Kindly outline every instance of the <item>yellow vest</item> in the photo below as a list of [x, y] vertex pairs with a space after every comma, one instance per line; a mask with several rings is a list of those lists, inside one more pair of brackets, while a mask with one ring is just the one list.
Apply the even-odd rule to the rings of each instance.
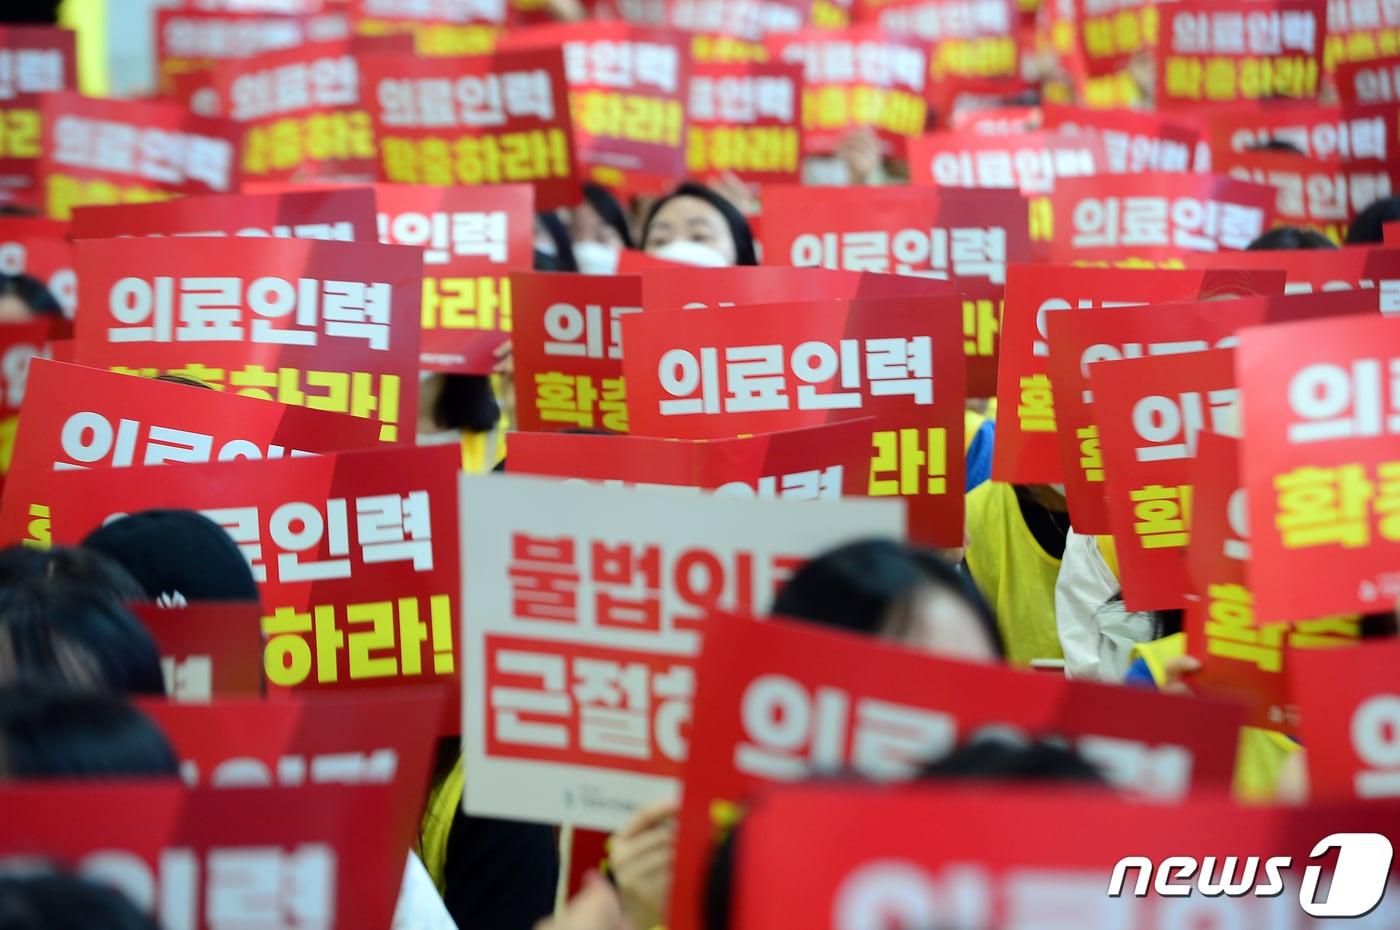
[[440, 894], [445, 894], [445, 870], [450, 833], [455, 814], [461, 805], [464, 788], [464, 767], [462, 759], [458, 758], [452, 770], [430, 793], [423, 817], [419, 845], [419, 855]]
[[[1285, 735], [1276, 731], [1252, 727], [1241, 727], [1233, 785], [1235, 798], [1243, 803], [1263, 804], [1272, 802], [1276, 796], [1280, 775], [1286, 760], [1302, 747]], [[1179, 633], [1153, 642], [1141, 644], [1134, 648], [1134, 656], [1143, 659], [1155, 682], [1160, 686], [1166, 679], [1165, 663], [1186, 654], [1186, 634]]]
[[1047, 553], [1035, 539], [1020, 512], [1013, 485], [988, 481], [968, 494], [966, 519], [968, 541], [965, 557], [973, 578], [994, 612], [1006, 648], [1008, 663], [1024, 667], [1036, 659], [1063, 659], [1056, 623], [1053, 595], [1061, 561]]
[[506, 457], [506, 430], [499, 426], [495, 429], [485, 433], [464, 432], [461, 442], [463, 470], [469, 474], [487, 474]]

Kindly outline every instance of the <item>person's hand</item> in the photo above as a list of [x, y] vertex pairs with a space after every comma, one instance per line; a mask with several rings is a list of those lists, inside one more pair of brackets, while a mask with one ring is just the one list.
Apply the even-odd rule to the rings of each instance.
[[854, 185], [868, 184], [882, 163], [882, 153], [880, 140], [872, 128], [862, 127], [847, 133], [839, 142], [835, 154], [846, 166], [850, 183]]
[[512, 342], [508, 339], [494, 349], [493, 373], [499, 380], [499, 399], [506, 422], [514, 429], [516, 422], [516, 394], [514, 376]]
[[1167, 661], [1164, 666], [1164, 679], [1158, 688], [1161, 692], [1166, 693], [1190, 696], [1194, 695], [1194, 689], [1185, 681], [1189, 676], [1201, 670], [1202, 664], [1199, 659], [1189, 656], [1181, 656]]
[[652, 930], [664, 921], [668, 907], [675, 856], [677, 801], [663, 800], [642, 808], [609, 840], [609, 861], [624, 913], [632, 930]]
[[759, 200], [752, 187], [731, 171], [727, 171], [709, 183], [710, 188], [728, 201], [738, 210], [748, 216], [756, 214], [759, 210]]
[[582, 888], [569, 902], [561, 914], [539, 921], [535, 926], [535, 930], [627, 930], [616, 892], [609, 882], [594, 871], [585, 876]]

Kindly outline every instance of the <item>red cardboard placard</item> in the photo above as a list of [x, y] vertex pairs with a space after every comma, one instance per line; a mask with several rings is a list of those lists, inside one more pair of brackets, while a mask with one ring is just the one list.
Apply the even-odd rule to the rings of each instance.
[[158, 915], [162, 926], [216, 930], [227, 920], [262, 926], [292, 920], [314, 926], [389, 926], [396, 903], [411, 837], [394, 811], [395, 788], [383, 785], [315, 785], [297, 788], [222, 789], [130, 780], [65, 784], [19, 784], [0, 789], [0, 814], [7, 826], [0, 836], [0, 858], [53, 861], [119, 888], [142, 910]]
[[1003, 137], [958, 133], [940, 133], [922, 136], [909, 142], [907, 149], [911, 170], [911, 183], [939, 188], [1012, 189], [1028, 195], [1053, 193], [1058, 179], [1094, 177], [1108, 172], [1107, 152], [1102, 142], [1096, 135], [1029, 132]]
[[1015, 0], [882, 0], [874, 2], [857, 3], [856, 21], [876, 23], [892, 35], [910, 36], [930, 45], [929, 96], [934, 99], [941, 85], [956, 84], [958, 79], [994, 80], [1015, 78], [1019, 72], [1020, 58], [1017, 33], [1017, 12]]
[[939, 297], [956, 294], [955, 282], [910, 276], [845, 271], [825, 268], [795, 268], [783, 266], [740, 266], [720, 268], [677, 267], [641, 270], [642, 303], [649, 311], [727, 308], [769, 303], [779, 294], [785, 302], [909, 296]]
[[321, 177], [373, 180], [377, 165], [375, 137], [363, 91], [356, 50], [348, 39], [271, 51], [220, 66], [209, 78], [220, 114], [239, 123], [242, 129], [242, 167], [244, 178], [256, 180], [302, 180]]
[[[832, 784], [783, 788], [760, 797], [738, 831], [724, 889], [731, 892], [726, 925], [734, 930], [787, 926], [826, 930], [884, 926], [958, 928], [1045, 926], [1047, 914], [1062, 927], [1156, 930], [1194, 921], [1254, 930], [1319, 924], [1304, 913], [1354, 914], [1370, 906], [1362, 922], [1387, 923], [1394, 908], [1383, 898], [1395, 865], [1380, 841], [1396, 834], [1396, 804], [1363, 804], [1293, 808], [1242, 807], [1224, 798], [1193, 798], [1179, 806], [1136, 803], [1088, 786], [988, 785], [945, 779], [904, 788]], [[1364, 858], [1368, 847], [1382, 851], [1370, 881], [1347, 898], [1335, 893], [1344, 883], [1340, 857]], [[1191, 869], [1195, 880], [1175, 879], [1177, 867]]]
[[167, 693], [174, 702], [206, 702], [214, 697], [258, 697], [263, 691], [261, 612], [258, 603], [197, 603], [172, 606], [148, 603], [129, 605], [155, 640], [160, 652]]
[[1048, 318], [1063, 310], [1123, 307], [1259, 293], [1282, 293], [1283, 272], [1212, 272], [1145, 269], [1114, 269], [1014, 264], [1008, 271], [1006, 310], [1002, 319], [1004, 351], [998, 374], [997, 394], [1000, 412], [993, 463], [993, 478], [1020, 484], [1059, 483], [1062, 479], [1056, 437], [1055, 395], [1051, 387]]
[[47, 216], [67, 220], [76, 206], [164, 200], [180, 194], [228, 193], [237, 188], [240, 175], [238, 136], [234, 123], [197, 117], [177, 105], [161, 102], [97, 100], [72, 93], [45, 94], [42, 105], [44, 148], [39, 170]]
[[514, 309], [512, 342], [516, 384], [518, 428], [524, 431], [555, 431], [573, 429], [601, 429], [624, 434], [629, 429], [623, 373], [621, 317], [642, 311], [640, 276], [596, 276], [537, 273], [513, 273], [510, 278]]
[[1316, 98], [1321, 86], [1324, 47], [1328, 30], [1327, 0], [1183, 0], [1160, 9], [1160, 48], [1157, 58], [1156, 107], [1165, 110], [1199, 107], [1205, 104]]
[[711, 810], [716, 802], [740, 801], [762, 786], [803, 780], [817, 774], [847, 772], [881, 780], [906, 779], [981, 728], [1006, 726], [1032, 734], [1070, 737], [1116, 785], [1162, 799], [1180, 800], [1193, 788], [1228, 788], [1240, 716], [1234, 705], [1214, 701], [1208, 713], [1198, 699], [1191, 700], [943, 659], [871, 640], [782, 620], [759, 622], [720, 615], [708, 620], [701, 658], [672, 893], [670, 927], [687, 930], [697, 927], [702, 883], [712, 839]]
[[50, 27], [6, 25], [0, 28], [0, 118], [0, 198], [35, 205], [39, 203], [37, 176], [45, 136], [41, 120], [41, 101], [44, 94], [77, 89], [75, 32]]
[[686, 164], [689, 175], [699, 178], [723, 177], [727, 172], [752, 183], [791, 183], [799, 181], [803, 137], [802, 116], [803, 71], [799, 65], [774, 63], [695, 63], [690, 69], [687, 111], [689, 121]]
[[665, 192], [686, 175], [689, 42], [677, 33], [634, 26], [623, 22], [595, 22], [551, 25], [513, 32], [502, 45], [509, 49], [562, 49], [575, 144], [581, 172], [595, 182], [632, 192]]
[[1196, 453], [1196, 439], [1203, 429], [1227, 435], [1238, 435], [1238, 402], [1233, 349], [1213, 349], [1189, 354], [1124, 359], [1092, 366], [1088, 383], [1094, 393], [1093, 417], [1100, 439], [1105, 474], [1104, 495], [1117, 554], [1124, 606], [1131, 611], [1167, 610], [1184, 606], [1188, 587], [1184, 553], [1189, 537], [1192, 493], [1190, 464]]
[[273, 13], [242, 10], [168, 9], [155, 10], [155, 49], [160, 89], [167, 93], [174, 90], [178, 78], [187, 74], [212, 70], [222, 61], [243, 59], [268, 51], [315, 43], [346, 40], [352, 32], [347, 14], [341, 10], [299, 14]]
[[1202, 268], [1283, 269], [1288, 277], [1284, 293], [1295, 294], [1354, 289], [1376, 289], [1381, 294], [1381, 311], [1388, 314], [1400, 311], [1400, 250], [1388, 248], [1349, 247], [1337, 250], [1265, 250], [1190, 256], [1186, 261], [1189, 267]]
[[1321, 801], [1400, 797], [1400, 772], [1396, 766], [1397, 703], [1394, 670], [1400, 657], [1400, 643], [1368, 643], [1357, 648], [1289, 653], [1288, 661], [1291, 694], [1302, 710], [1301, 736], [1308, 748], [1309, 785], [1313, 797]]
[[1271, 187], [1216, 175], [1161, 174], [1062, 180], [1054, 198], [1054, 238], [1050, 252], [1056, 261], [1071, 261], [1081, 258], [1175, 257], [1183, 253], [1243, 250], [1272, 226], [1276, 215], [1277, 191]]
[[[578, 198], [578, 174], [563, 59], [558, 49], [540, 49], [471, 57], [430, 59], [410, 56], [368, 55], [359, 62], [379, 149], [378, 179], [391, 182], [453, 186], [530, 182], [534, 186], [537, 210], [572, 205]], [[475, 99], [493, 108], [478, 114]], [[468, 103], [455, 102], [454, 93], [464, 94]]]
[[870, 26], [839, 32], [812, 30], [768, 38], [765, 44], [773, 60], [802, 64], [804, 81], [802, 115], [804, 154], [830, 154], [844, 134], [858, 128], [870, 128], [878, 134], [888, 151], [895, 151], [904, 139], [923, 133], [927, 114], [926, 92], [929, 70], [927, 46], [912, 37], [904, 37]]
[[645, 314], [622, 323], [630, 349], [622, 365], [629, 385], [628, 411], [633, 433], [668, 438], [724, 438], [873, 415], [865, 447], [869, 460], [869, 495], [903, 497], [909, 506], [911, 537], [924, 544], [953, 548], [962, 543], [965, 374], [956, 298], [888, 298], [836, 303], [790, 304], [714, 313]]
[[237, 194], [190, 197], [163, 203], [78, 207], [73, 212], [70, 235], [75, 239], [139, 236], [238, 236], [252, 238], [288, 238], [375, 242], [375, 192], [368, 188], [253, 194]]
[[952, 280], [964, 298], [964, 348], [968, 361], [969, 396], [991, 396], [995, 389], [998, 360], [1000, 307], [1008, 263], [1033, 259], [1028, 204], [1017, 192], [1004, 191], [937, 190], [921, 188], [817, 188], [798, 186], [778, 186], [765, 190], [763, 236], [766, 261], [776, 264], [898, 274]]
[[[1197, 455], [1192, 468], [1191, 528], [1186, 557], [1190, 589], [1183, 623], [1189, 654], [1201, 662], [1201, 668], [1188, 678], [1193, 689], [1242, 701], [1248, 710], [1248, 725], [1298, 735], [1299, 710], [1288, 689], [1294, 649], [1285, 653], [1285, 645], [1301, 649], [1334, 648], [1356, 644], [1361, 632], [1359, 617], [1338, 617], [1261, 627], [1255, 626], [1253, 594], [1248, 586], [1246, 569], [1249, 556], [1248, 505], [1239, 477], [1239, 440], [1204, 431], [1199, 437]], [[1335, 726], [1340, 717], [1331, 717], [1328, 725]]]
[[379, 427], [370, 421], [314, 409], [277, 404], [216, 392], [191, 393], [202, 389], [42, 360], [30, 365], [26, 403], [21, 412], [13, 457], [0, 507], [0, 538], [7, 542], [31, 541], [45, 546], [50, 542], [49, 511], [50, 480], [58, 470], [221, 460], [365, 448], [376, 443]]
[[54, 542], [74, 545], [117, 514], [169, 508], [200, 510], [228, 531], [251, 566], [263, 600], [264, 670], [271, 686], [299, 689], [448, 683], [456, 678], [459, 577], [455, 475], [461, 466], [459, 449], [442, 446], [378, 450], [259, 462], [222, 462], [153, 472], [137, 468], [103, 473], [57, 473], [51, 480], [51, 516]]
[[[1339, 97], [1343, 105], [1367, 106], [1394, 103], [1398, 100], [1397, 70], [1400, 66], [1400, 55], [1391, 54], [1385, 57], [1354, 61], [1339, 65], [1336, 69], [1335, 82]], [[1387, 15], [1395, 14], [1393, 8], [1385, 7]], [[1389, 26], [1400, 26], [1400, 16]]]
[[1379, 160], [1388, 162], [1394, 149], [1399, 119], [1394, 107], [1330, 107], [1311, 105], [1252, 104], [1213, 110], [1206, 115], [1210, 147], [1214, 152], [1241, 151], [1275, 140], [1289, 143], [1308, 157], [1342, 162]]
[[510, 473], [597, 481], [608, 486], [672, 486], [747, 498], [795, 500], [835, 500], [845, 496], [865, 496], [868, 491], [868, 457], [865, 446], [871, 426], [863, 420], [854, 420], [732, 439], [684, 441], [634, 436], [600, 436], [554, 433], [515, 433], [510, 440]]
[[527, 185], [482, 186], [468, 189], [388, 184], [376, 186], [379, 212], [380, 241], [424, 248], [421, 366], [425, 370], [489, 375], [496, 364], [495, 351], [508, 340], [512, 325], [512, 296], [508, 272], [531, 269], [533, 261], [533, 190]]
[[76, 330], [76, 359], [80, 363], [148, 373], [174, 372], [266, 399], [377, 419], [385, 442], [411, 443], [416, 431], [422, 263], [419, 249], [367, 243], [235, 238], [219, 244], [189, 239], [80, 240], [75, 246], [80, 272], [80, 292], [90, 306]]
[[[1093, 132], [1102, 142], [1110, 174], [1167, 173], [1189, 173], [1196, 162], [1200, 131], [1184, 123], [1175, 123], [1154, 113], [1145, 111], [1079, 109], [1047, 103], [1042, 106], [1042, 124], [1043, 129], [1074, 133]], [[1155, 5], [1146, 2], [1143, 9], [1155, 17]]]
[[136, 705], [162, 729], [179, 759], [182, 778], [190, 785], [223, 788], [296, 787], [323, 784], [382, 784], [394, 787], [394, 815], [400, 831], [416, 835], [420, 826], [424, 793], [428, 788], [445, 696], [440, 690], [404, 691], [400, 693], [325, 696], [293, 701], [222, 700], [203, 704], [180, 704], [146, 698]]
[[1260, 624], [1340, 613], [1387, 611], [1400, 596], [1400, 581], [1394, 570], [1394, 553], [1400, 536], [1390, 511], [1395, 467], [1392, 459], [1396, 426], [1392, 367], [1400, 337], [1400, 319], [1345, 318], [1244, 330], [1238, 351], [1239, 379], [1244, 398], [1245, 441], [1241, 458], [1249, 502], [1252, 555], [1249, 576]]
[[1073, 26], [1077, 33], [1077, 47], [1084, 74], [1088, 77], [1102, 77], [1115, 74], [1126, 69], [1135, 56], [1155, 49], [1158, 43], [1159, 11], [1155, 0], [1116, 0], [1111, 4], [1097, 3], [1092, 0], [1073, 0]]
[[1193, 353], [1236, 345], [1238, 331], [1244, 327], [1294, 320], [1377, 312], [1379, 297], [1374, 289], [1277, 297], [1246, 297], [1208, 303], [1173, 304], [1049, 315], [1050, 374], [1055, 390], [1055, 418], [1063, 480], [1076, 533], [1107, 535], [1110, 531], [1103, 493], [1104, 464], [1092, 410], [1093, 394], [1089, 389], [1089, 373], [1099, 362], [1125, 358]]

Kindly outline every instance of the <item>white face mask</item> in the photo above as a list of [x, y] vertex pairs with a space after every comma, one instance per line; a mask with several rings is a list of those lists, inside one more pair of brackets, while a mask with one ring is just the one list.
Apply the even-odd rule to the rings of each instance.
[[732, 264], [721, 252], [707, 245], [687, 240], [676, 240], [650, 252], [653, 256], [665, 260], [698, 267], [728, 267]]
[[573, 252], [580, 273], [594, 275], [611, 275], [616, 273], [620, 256], [620, 250], [602, 243], [591, 241], [574, 243]]

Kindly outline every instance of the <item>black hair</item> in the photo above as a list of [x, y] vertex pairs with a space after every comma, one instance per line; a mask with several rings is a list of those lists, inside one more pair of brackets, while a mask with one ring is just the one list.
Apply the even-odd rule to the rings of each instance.
[[[542, 270], [568, 272], [578, 272], [578, 267], [573, 252], [571, 238], [563, 223], [558, 216], [550, 212], [541, 212], [536, 214], [536, 219], [554, 245], [556, 250], [553, 256], [535, 250], [535, 270]], [[542, 262], [541, 258], [549, 259], [549, 262]], [[548, 267], [541, 267], [542, 263]]]
[[137, 580], [120, 564], [98, 551], [77, 547], [56, 546], [47, 550], [15, 544], [0, 550], [0, 589], [31, 579], [63, 590], [79, 590], [121, 601], [146, 599], [145, 591]]
[[599, 216], [604, 223], [618, 233], [624, 248], [631, 249], [635, 247], [629, 227], [626, 214], [619, 202], [608, 189], [594, 182], [587, 182], [582, 187], [583, 198]]
[[31, 312], [37, 316], [63, 316], [62, 308], [58, 301], [46, 285], [38, 279], [26, 274], [18, 274], [14, 275], [0, 274], [0, 297], [14, 296], [27, 305]]
[[801, 567], [780, 591], [773, 607], [774, 614], [809, 621], [867, 635], [879, 635], [892, 610], [915, 595], [922, 588], [930, 586], [950, 590], [963, 599], [973, 612], [997, 655], [1004, 655], [1004, 646], [992, 611], [971, 579], [934, 553], [889, 540], [877, 539], [847, 544], [816, 557]]
[[226, 529], [203, 514], [191, 510], [159, 509], [127, 514], [93, 530], [82, 542], [82, 547], [102, 553], [119, 564], [137, 580], [149, 601], [162, 601], [168, 598], [178, 601], [258, 602], [260, 592], [249, 563]]
[[[1184, 626], [1184, 611], [1180, 609], [1152, 610], [1151, 615], [1153, 626], [1153, 640], [1159, 640], [1183, 632]], [[1121, 600], [1121, 592], [1117, 597]]]
[[37, 874], [0, 876], [0, 927], [4, 930], [158, 930], [155, 921], [119, 892], [111, 887], [64, 873], [44, 872]]
[[482, 375], [448, 373], [444, 375], [441, 389], [433, 408], [433, 421], [439, 428], [478, 433], [488, 432], [496, 427], [501, 417], [501, 409], [493, 389], [490, 376]]
[[748, 222], [744, 215], [726, 199], [706, 186], [692, 182], [684, 182], [669, 194], [655, 202], [648, 213], [641, 230], [641, 246], [645, 248], [653, 221], [661, 209], [668, 203], [680, 197], [692, 197], [704, 201], [717, 209], [725, 219], [735, 246], [736, 264], [742, 266], [753, 266], [758, 264], [753, 235]]
[[1334, 250], [1338, 247], [1332, 240], [1317, 231], [1291, 226], [1281, 226], [1270, 230], [1259, 237], [1247, 246], [1246, 251], [1277, 250]]
[[0, 687], [0, 780], [69, 777], [146, 777], [179, 776], [178, 757], [160, 728], [147, 716], [120, 697], [79, 690], [56, 682], [25, 681]]
[[189, 376], [169, 373], [165, 373], [155, 377], [153, 380], [166, 383], [177, 384], [203, 389], [211, 390], [215, 389], [211, 385], [200, 380]]
[[1346, 244], [1377, 244], [1384, 242], [1384, 226], [1390, 222], [1400, 221], [1400, 197], [1386, 197], [1372, 203], [1355, 217], [1350, 226], [1345, 240]]
[[1271, 137], [1262, 141], [1249, 144], [1243, 148], [1246, 152], [1270, 152], [1290, 154], [1300, 156], [1306, 156], [1305, 152], [1296, 144], [1285, 139], [1275, 137]]
[[976, 736], [951, 753], [926, 765], [920, 777], [926, 780], [971, 780], [978, 779], [1025, 782], [1077, 782], [1089, 784], [1106, 785], [1105, 774], [1072, 747], [1059, 740], [1027, 740], [1014, 739], [1004, 734]]
[[[62, 587], [31, 579], [0, 587], [0, 677], [29, 676], [66, 682], [75, 686], [132, 694], [165, 695], [165, 688], [157, 645], [140, 621], [115, 599], [78, 587]], [[7, 663], [16, 667], [8, 675]]]

